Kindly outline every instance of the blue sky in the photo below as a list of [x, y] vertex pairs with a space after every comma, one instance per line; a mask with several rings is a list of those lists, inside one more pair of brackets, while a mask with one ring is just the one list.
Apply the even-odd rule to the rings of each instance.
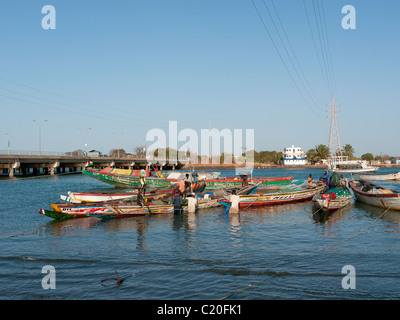
[[[197, 131], [207, 128], [211, 119], [213, 129], [255, 129], [255, 150], [280, 150], [293, 144], [307, 150], [320, 143], [328, 144], [330, 120], [326, 111], [333, 93], [340, 104], [338, 122], [341, 144], [352, 144], [358, 156], [364, 153], [400, 155], [397, 139], [400, 94], [399, 85], [400, 66], [399, 62], [400, 4], [399, 0], [386, 0], [383, 6], [379, 1], [333, 0], [252, 0], [221, 0], [73, 1], [3, 1], [0, 5], [0, 111], [0, 150], [6, 150], [8, 136], [13, 150], [38, 150], [38, 125], [31, 120], [48, 120], [42, 127], [42, 151], [69, 151], [84, 148], [83, 128], [92, 128], [85, 133], [88, 149], [101, 149], [104, 153], [116, 147], [117, 139], [122, 148], [131, 153], [136, 146], [153, 143], [145, 141], [146, 132], [154, 128], [168, 129], [168, 120], [178, 120], [178, 129], [191, 128]], [[56, 30], [45, 30], [41, 28], [42, 7], [48, 4], [56, 8]], [[342, 8], [352, 4], [356, 10], [356, 30], [342, 29]], [[320, 16], [314, 14], [314, 8], [319, 8]], [[326, 78], [332, 83], [330, 91]], [[327, 70], [322, 55], [326, 57]]]

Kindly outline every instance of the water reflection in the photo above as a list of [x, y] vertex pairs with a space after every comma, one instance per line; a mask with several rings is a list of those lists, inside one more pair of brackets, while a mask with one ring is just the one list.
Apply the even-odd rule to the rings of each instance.
[[341, 220], [342, 220], [346, 213], [348, 213], [353, 207], [352, 203], [351, 203], [344, 207], [338, 210], [330, 212], [325, 212], [321, 209], [317, 203], [314, 203], [312, 207], [312, 217], [314, 221], [320, 224], [332, 224], [336, 223]]
[[231, 232], [236, 233], [240, 231], [241, 222], [240, 217], [240, 213], [238, 212], [236, 213], [229, 213], [228, 218], [229, 216], [229, 221], [231, 228]]
[[93, 218], [89, 217], [88, 218], [74, 219], [63, 221], [52, 220], [45, 224], [43, 228], [45, 235], [49, 234], [53, 236], [64, 236], [71, 235], [79, 233], [79, 229], [88, 229], [92, 228], [101, 221], [97, 218]]
[[373, 206], [356, 201], [355, 204], [355, 208], [361, 210], [367, 214], [371, 219], [376, 219], [380, 216], [386, 211], [386, 212], [382, 217], [383, 220], [390, 222], [396, 223], [400, 225], [400, 211], [394, 210], [386, 210], [388, 209]]

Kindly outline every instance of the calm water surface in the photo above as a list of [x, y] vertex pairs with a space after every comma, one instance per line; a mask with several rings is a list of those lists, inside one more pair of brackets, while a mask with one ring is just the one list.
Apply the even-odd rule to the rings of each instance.
[[[220, 299], [244, 288], [248, 288], [227, 299], [400, 299], [400, 212], [388, 211], [379, 219], [384, 210], [353, 201], [349, 207], [328, 217], [312, 213], [312, 202], [245, 210], [237, 214], [225, 214], [223, 208], [182, 215], [171, 214], [110, 220], [88, 218], [59, 222], [39, 214], [37, 209], [48, 208], [51, 202], [59, 202], [59, 195], [71, 191], [110, 190], [106, 184], [79, 174], [48, 177], [7, 180], [0, 181], [0, 299]], [[291, 169], [255, 170], [254, 176], [283, 176], [292, 175], [297, 179], [305, 179], [310, 172], [317, 179], [323, 170]], [[46, 265], [52, 265], [56, 271], [56, 289], [43, 290], [41, 268]], [[344, 265], [352, 265], [356, 272], [356, 288], [345, 290], [342, 286]], [[124, 282], [118, 287], [114, 281], [100, 281], [115, 276], [115, 269]], [[399, 190], [400, 183], [380, 183]], [[234, 176], [234, 170], [225, 170], [221, 175]], [[393, 172], [397, 169], [380, 169], [380, 173]]]

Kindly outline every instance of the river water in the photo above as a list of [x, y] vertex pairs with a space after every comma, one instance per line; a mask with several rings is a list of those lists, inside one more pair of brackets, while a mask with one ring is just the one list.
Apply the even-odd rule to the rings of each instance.
[[[59, 195], [71, 191], [110, 190], [108, 185], [81, 174], [59, 175], [60, 176], [4, 180], [0, 180], [0, 299], [48, 299], [53, 300], [76, 299], [153, 299], [215, 300], [220, 299], [299, 299], [400, 299], [400, 212], [389, 210], [379, 219], [384, 210], [353, 201], [349, 207], [328, 217], [312, 213], [312, 203], [307, 202], [246, 210], [236, 214], [225, 214], [223, 208], [178, 215], [170, 214], [109, 220], [88, 218], [59, 222], [38, 213], [39, 208], [48, 209], [51, 202], [60, 202]], [[316, 179], [323, 174], [321, 169], [256, 169], [253, 176], [293, 176], [297, 179], [306, 179], [311, 172]], [[44, 289], [42, 281], [49, 274], [41, 271], [46, 265], [55, 269], [54, 289]], [[124, 281], [118, 286], [114, 280], [103, 280], [116, 277], [115, 269]], [[400, 182], [382, 183], [400, 191]], [[222, 176], [234, 176], [234, 170], [222, 170]], [[379, 169], [381, 173], [393, 172], [397, 169]]]

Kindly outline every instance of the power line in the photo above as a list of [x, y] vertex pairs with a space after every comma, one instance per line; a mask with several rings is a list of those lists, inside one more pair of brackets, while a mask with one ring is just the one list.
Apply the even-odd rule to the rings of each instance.
[[335, 81], [334, 72], [332, 61], [330, 45], [329, 46], [329, 41], [327, 27], [325, 15], [324, 4], [323, 6], [324, 1], [321, 1], [321, 10], [324, 23], [323, 25], [324, 27], [326, 43], [327, 45], [328, 59], [331, 70], [331, 74], [333, 85], [333, 90], [335, 95], [337, 95], [336, 85]]
[[[315, 101], [319, 99], [314, 99], [316, 96], [312, 89], [312, 88], [304, 72], [300, 62], [299, 61], [291, 43], [284, 27], [282, 21], [276, 8], [275, 4], [273, 0], [271, 0], [272, 5], [273, 7], [279, 23], [281, 27], [286, 40], [293, 55], [294, 59], [297, 64], [302, 76], [303, 76], [304, 80], [304, 83], [301, 79], [301, 81], [303, 85], [310, 97], [313, 102], [317, 105], [319, 104]], [[297, 70], [293, 63], [293, 65], [297, 74]], [[280, 39], [281, 38], [279, 32], [277, 31], [279, 35]], [[314, 97], [310, 94], [313, 93]], [[271, 19], [273, 21], [272, 16]], [[289, 53], [288, 56], [290, 57]], [[300, 75], [299, 78], [300, 80]]]
[[[321, 9], [318, 0], [312, 0], [313, 11], [316, 24], [316, 27], [319, 41], [319, 45], [323, 62], [324, 70], [325, 72], [330, 94], [333, 96], [335, 95], [335, 89], [334, 79], [332, 73], [333, 72], [331, 64], [330, 59], [329, 60], [330, 54], [328, 53], [327, 36], [326, 38], [327, 33], [325, 30], [324, 25], [322, 21]], [[326, 27], [326, 20], [325, 25]]]
[[303, 0], [303, 3], [306, 14], [307, 19], [312, 39], [315, 52], [317, 56], [317, 58], [322, 75], [326, 86], [329, 92], [330, 92], [329, 81], [328, 81], [326, 73], [324, 73], [321, 61], [321, 58], [317, 48], [316, 41], [316, 40], [314, 36], [313, 28], [311, 24], [310, 16], [309, 16], [305, 0]]
[[[93, 117], [99, 113], [101, 113], [113, 117], [122, 117], [121, 121], [125, 122], [128, 115], [126, 111], [119, 111], [117, 109], [108, 107], [108, 108], [89, 102], [80, 100], [75, 98], [56, 93], [46, 90], [31, 86], [21, 83], [6, 79], [0, 78], [1, 81], [7, 82], [18, 86], [27, 88], [32, 90], [51, 95], [61, 98], [95, 106], [104, 109], [115, 111], [118, 111], [113, 113], [101, 111], [97, 108], [95, 109], [84, 106], [79, 107], [69, 104], [62, 102], [58, 102], [42, 98], [39, 98], [35, 96], [10, 90], [8, 89], [0, 88], [2, 90], [41, 100], [53, 103], [66, 105], [71, 108], [78, 109], [84, 111], [91, 112], [87, 116]], [[130, 121], [133, 123], [140, 123], [144, 122], [153, 123], [157, 119], [153, 118], [151, 120], [147, 119], [137, 114], [134, 114], [135, 119]], [[75, 112], [69, 109], [59, 108], [53, 106], [52, 108], [57, 109], [63, 111], [81, 114], [85, 115], [85, 112]], [[120, 116], [119, 116], [117, 112], [124, 113]], [[23, 100], [28, 103], [32, 103], [33, 102]], [[36, 103], [35, 103], [37, 105], [41, 105]], [[97, 116], [96, 116], [98, 118], [102, 118]]]
[[[320, 116], [314, 109], [307, 99], [306, 100], [305, 96], [299, 86], [283, 57], [268, 28], [261, 14], [253, 0], [251, 0], [251, 1], [262, 24], [278, 55], [280, 58], [285, 68], [293, 82], [303, 99], [306, 103], [316, 115]], [[270, 11], [268, 9], [264, 1], [264, 5], [265, 5], [268, 12]], [[272, 16], [271, 18], [271, 19], [273, 23]], [[285, 48], [284, 44], [283, 45]]]

